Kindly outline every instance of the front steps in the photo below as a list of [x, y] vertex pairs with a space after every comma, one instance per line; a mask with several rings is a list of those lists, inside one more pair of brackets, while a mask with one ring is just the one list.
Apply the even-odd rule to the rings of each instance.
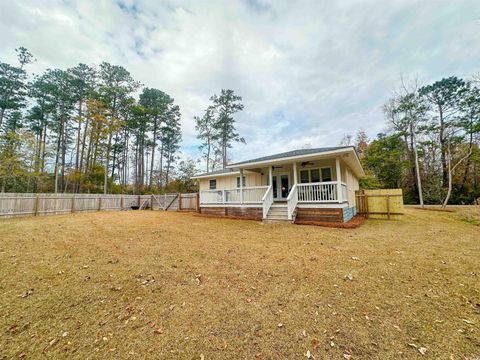
[[287, 205], [281, 204], [274, 204], [276, 203], [272, 204], [270, 208], [266, 218], [262, 219], [264, 223], [291, 223], [295, 220], [294, 219], [290, 220], [288, 218], [288, 212]]

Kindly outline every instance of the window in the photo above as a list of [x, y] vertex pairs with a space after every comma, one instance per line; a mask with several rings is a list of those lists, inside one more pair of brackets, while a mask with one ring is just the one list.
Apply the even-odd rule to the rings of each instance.
[[[240, 188], [240, 178], [239, 175], [236, 179], [237, 188]], [[243, 183], [242, 187], [246, 187], [246, 178], [247, 177], [243, 176], [243, 180], [242, 183]]]
[[321, 169], [321, 173], [322, 181], [326, 182], [327, 181], [332, 181], [332, 172], [330, 167], [326, 167], [328, 168], [323, 168]]
[[332, 171], [331, 167], [324, 167], [326, 168], [322, 168], [308, 169], [300, 170], [300, 183], [310, 183], [323, 182], [332, 181]]
[[308, 183], [309, 181], [309, 171], [307, 170], [301, 170], [300, 173], [300, 182], [303, 183]]
[[310, 173], [311, 182], [315, 183], [316, 182], [320, 182], [320, 173], [319, 169], [312, 169], [311, 168]]
[[211, 179], [213, 180], [209, 180], [209, 189], [211, 190], [215, 190], [216, 188], [216, 179]]

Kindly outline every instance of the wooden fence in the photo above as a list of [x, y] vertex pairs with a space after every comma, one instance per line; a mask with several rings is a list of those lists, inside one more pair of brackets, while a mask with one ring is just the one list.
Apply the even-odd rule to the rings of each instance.
[[197, 194], [174, 194], [152, 195], [114, 195], [92, 194], [68, 194], [0, 193], [0, 218], [23, 216], [35, 216], [91, 211], [114, 210], [145, 209], [170, 211], [183, 210], [198, 210], [198, 204], [193, 199], [197, 199]]
[[396, 219], [404, 213], [402, 189], [376, 189], [374, 190], [361, 190], [357, 192], [356, 199], [357, 213], [363, 215], [367, 218], [372, 217], [372, 218], [389, 219]]
[[198, 211], [199, 209], [199, 194], [197, 193], [193, 193], [189, 194], [179, 194], [179, 210], [184, 211]]

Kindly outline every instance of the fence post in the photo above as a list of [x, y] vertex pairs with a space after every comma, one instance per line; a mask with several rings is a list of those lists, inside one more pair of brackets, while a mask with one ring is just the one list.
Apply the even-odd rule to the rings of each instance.
[[124, 199], [123, 195], [121, 195], [120, 206], [120, 210], [123, 210], [124, 204]]
[[71, 209], [71, 213], [73, 213], [75, 209], [75, 195], [72, 195]]
[[199, 211], [200, 209], [199, 205], [200, 199], [199, 193], [196, 193], [196, 212], [201, 212]]
[[153, 210], [153, 201], [154, 197], [152, 193], [151, 197], [150, 202], [151, 209], [149, 210]]
[[391, 216], [390, 215], [390, 203], [389, 198], [390, 200], [390, 195], [387, 194], [386, 196], [387, 210], [387, 217], [390, 221]]
[[99, 197], [98, 207], [98, 211], [101, 211], [102, 201], [102, 196]]
[[39, 196], [40, 195], [36, 194], [35, 204], [34, 213], [35, 216], [38, 216], [38, 212], [40, 211], [38, 211], [39, 201]]
[[138, 202], [138, 206], [140, 210], [141, 202], [141, 195], [138, 195], [138, 200], [137, 198]]
[[365, 208], [366, 216], [367, 220], [369, 218], [369, 214], [368, 199], [368, 195], [365, 193], [364, 199], [365, 203]]
[[182, 204], [181, 206], [182, 202], [182, 195], [180, 192], [179, 197], [179, 202], [178, 211], [181, 211], [182, 209]]

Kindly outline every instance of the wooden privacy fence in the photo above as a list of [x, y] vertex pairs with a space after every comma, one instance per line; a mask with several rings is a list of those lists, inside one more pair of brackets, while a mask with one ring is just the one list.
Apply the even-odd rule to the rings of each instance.
[[182, 211], [198, 211], [199, 209], [199, 194], [197, 193], [191, 193], [189, 194], [179, 194], [179, 207], [178, 209]]
[[[197, 210], [199, 205], [192, 200], [197, 198], [197, 194], [174, 194], [152, 195], [115, 195], [93, 194], [53, 194], [41, 193], [37, 194], [33, 193], [0, 193], [0, 218], [20, 216], [34, 216], [90, 211], [115, 210], [141, 209], [162, 210]], [[184, 196], [189, 202], [182, 201]]]
[[372, 217], [372, 218], [391, 219], [396, 219], [404, 213], [402, 189], [376, 189], [374, 190], [361, 190], [356, 193], [356, 205], [358, 214], [363, 215], [367, 218]]

